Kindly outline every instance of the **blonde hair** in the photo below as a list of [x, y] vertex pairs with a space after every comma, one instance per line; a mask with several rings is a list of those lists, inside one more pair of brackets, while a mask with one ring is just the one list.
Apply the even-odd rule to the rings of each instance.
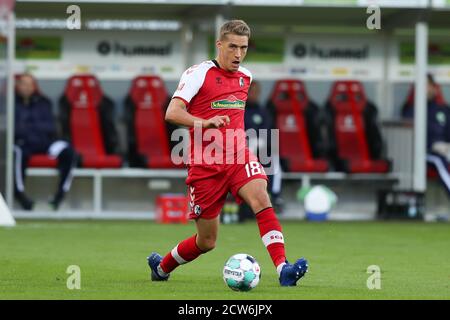
[[249, 39], [251, 32], [249, 26], [242, 20], [232, 20], [223, 24], [220, 30], [219, 36], [219, 40], [224, 40], [225, 36], [228, 34], [232, 34], [240, 36], [247, 36]]

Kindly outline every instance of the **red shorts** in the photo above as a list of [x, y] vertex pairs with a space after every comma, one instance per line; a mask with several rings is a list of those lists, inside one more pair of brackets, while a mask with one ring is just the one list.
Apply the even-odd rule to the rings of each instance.
[[244, 164], [232, 164], [216, 166], [193, 166], [189, 167], [186, 182], [188, 186], [188, 195], [190, 202], [190, 219], [196, 219], [200, 218], [207, 219], [215, 219], [220, 213], [230, 191], [239, 205], [244, 200], [237, 194], [240, 188], [252, 180], [257, 179], [268, 179], [263, 168], [255, 156], [254, 161], [250, 161]]

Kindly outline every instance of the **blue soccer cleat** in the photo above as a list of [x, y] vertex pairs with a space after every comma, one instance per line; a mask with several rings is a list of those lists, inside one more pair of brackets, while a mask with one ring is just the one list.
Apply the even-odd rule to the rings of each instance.
[[155, 252], [154, 252], [148, 257], [147, 258], [148, 264], [151, 270], [151, 280], [154, 281], [166, 281], [169, 279], [169, 275], [163, 276], [161, 276], [158, 272], [158, 267], [162, 259], [162, 256]]
[[279, 280], [281, 286], [296, 286], [298, 280], [304, 276], [308, 270], [308, 264], [306, 259], [302, 258], [297, 260], [294, 264], [289, 264], [286, 260], [286, 264], [283, 267], [280, 274]]

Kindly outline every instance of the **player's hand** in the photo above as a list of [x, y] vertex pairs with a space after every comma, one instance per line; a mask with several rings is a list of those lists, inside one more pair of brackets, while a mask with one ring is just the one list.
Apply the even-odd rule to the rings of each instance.
[[206, 128], [219, 128], [227, 125], [230, 123], [230, 119], [229, 116], [216, 116], [214, 117], [204, 121], [203, 123], [203, 127]]

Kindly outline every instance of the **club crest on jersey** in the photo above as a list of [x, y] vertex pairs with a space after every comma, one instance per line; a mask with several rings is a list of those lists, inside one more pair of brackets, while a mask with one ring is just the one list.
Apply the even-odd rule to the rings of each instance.
[[193, 210], [195, 215], [198, 215], [196, 216], [200, 215], [201, 211], [201, 207], [199, 205], [195, 205]]
[[239, 83], [240, 87], [243, 87], [245, 83], [243, 77], [240, 77], [239, 79]]
[[237, 99], [234, 95], [229, 95], [226, 99], [215, 101], [211, 103], [211, 108], [214, 109], [244, 109], [245, 107], [245, 101]]

